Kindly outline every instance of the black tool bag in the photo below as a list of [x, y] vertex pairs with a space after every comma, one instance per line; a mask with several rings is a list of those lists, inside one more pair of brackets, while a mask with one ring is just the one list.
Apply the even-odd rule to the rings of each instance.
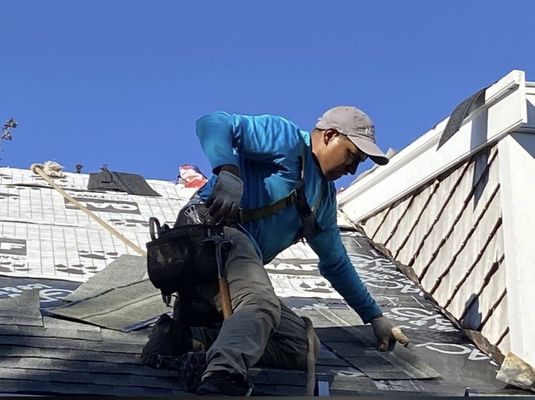
[[186, 225], [170, 228], [166, 225], [161, 227], [156, 218], [150, 218], [149, 222], [151, 241], [147, 243], [147, 264], [149, 277], [154, 286], [162, 291], [162, 294], [168, 296], [175, 292], [198, 285], [205, 284], [217, 281], [218, 277], [217, 263], [215, 247], [217, 242], [224, 239], [223, 225]]

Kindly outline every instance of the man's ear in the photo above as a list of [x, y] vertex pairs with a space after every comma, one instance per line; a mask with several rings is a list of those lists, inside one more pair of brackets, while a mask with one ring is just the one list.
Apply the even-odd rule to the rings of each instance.
[[324, 144], [326, 144], [330, 142], [332, 140], [340, 134], [334, 129], [327, 129], [323, 131], [323, 138]]

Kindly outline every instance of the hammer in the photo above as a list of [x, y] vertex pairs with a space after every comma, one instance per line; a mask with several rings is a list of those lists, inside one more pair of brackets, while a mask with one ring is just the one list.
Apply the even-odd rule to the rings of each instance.
[[220, 297], [224, 319], [226, 319], [232, 315], [232, 310], [230, 294], [225, 265], [223, 258], [223, 251], [227, 251], [231, 248], [232, 244], [229, 240], [225, 239], [218, 238], [214, 238], [215, 249], [217, 266], [218, 274], [218, 281]]

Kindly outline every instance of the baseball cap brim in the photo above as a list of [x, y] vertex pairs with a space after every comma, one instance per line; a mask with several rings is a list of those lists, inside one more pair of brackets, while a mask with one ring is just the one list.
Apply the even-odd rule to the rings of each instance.
[[347, 136], [353, 143], [373, 161], [377, 164], [382, 165], [386, 165], [389, 161], [389, 159], [374, 142], [363, 137]]

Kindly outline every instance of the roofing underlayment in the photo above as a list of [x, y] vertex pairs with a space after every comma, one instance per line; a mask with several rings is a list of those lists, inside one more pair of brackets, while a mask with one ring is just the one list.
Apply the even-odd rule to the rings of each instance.
[[[141, 364], [140, 353], [150, 331], [150, 325], [160, 314], [170, 311], [146, 277], [145, 259], [65, 199], [43, 179], [27, 170], [0, 167], [0, 394], [184, 395], [175, 370], [149, 368]], [[317, 379], [321, 382], [320, 392], [332, 395], [379, 394], [428, 394], [457, 395], [484, 393], [516, 393], [495, 378], [498, 367], [467, 338], [465, 334], [444, 317], [419, 287], [405, 276], [358, 229], [343, 231], [343, 240], [352, 261], [366, 285], [385, 310], [386, 315], [402, 327], [412, 340], [408, 348], [397, 346], [393, 352], [379, 353], [371, 330], [318, 273], [316, 256], [305, 243], [297, 243], [266, 266], [277, 294], [298, 314], [310, 317], [322, 342], [317, 368]], [[54, 182], [93, 213], [122, 233], [126, 238], [142, 248], [149, 239], [148, 218], [155, 215], [161, 222], [172, 224], [178, 211], [194, 191], [179, 184], [147, 179], [148, 185], [161, 196], [146, 196], [106, 190], [88, 190], [88, 175], [66, 173], [63, 178], [55, 178]], [[297, 395], [305, 393], [305, 372], [258, 368], [249, 371], [257, 395]]]

